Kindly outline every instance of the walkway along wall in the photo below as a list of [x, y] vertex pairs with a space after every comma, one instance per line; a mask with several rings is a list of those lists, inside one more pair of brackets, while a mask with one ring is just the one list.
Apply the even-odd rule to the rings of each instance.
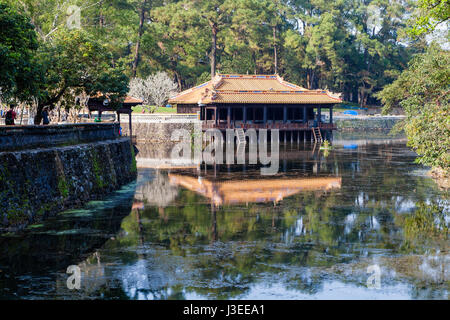
[[[119, 138], [104, 140], [99, 141], [66, 146], [59, 146], [47, 148], [0, 152], [0, 232], [21, 230], [29, 224], [38, 222], [47, 217], [70, 208], [78, 207], [90, 200], [102, 198], [109, 193], [134, 180], [137, 173], [134, 150], [128, 138]], [[92, 130], [91, 124], [85, 124], [83, 129]], [[106, 123], [102, 128], [107, 128]], [[115, 124], [110, 124], [111, 129]]]

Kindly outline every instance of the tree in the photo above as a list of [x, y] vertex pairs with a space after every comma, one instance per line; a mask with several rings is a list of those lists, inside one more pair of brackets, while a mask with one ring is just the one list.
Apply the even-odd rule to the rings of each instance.
[[178, 2], [157, 8], [152, 11], [152, 16], [155, 22], [152, 27], [154, 37], [145, 37], [143, 43], [146, 47], [146, 53], [152, 57], [148, 64], [153, 64], [157, 70], [165, 70], [174, 77], [180, 89], [197, 84], [197, 79], [203, 74], [208, 72], [208, 56], [210, 45], [209, 34], [205, 30], [205, 21], [199, 17], [199, 12], [195, 10], [189, 10], [184, 2]]
[[441, 49], [437, 44], [430, 46], [426, 53], [417, 55], [411, 61], [408, 68], [391, 84], [386, 86], [378, 95], [384, 105], [384, 112], [388, 112], [392, 108], [396, 106], [402, 107], [407, 117], [403, 125], [408, 139], [408, 143], [419, 155], [418, 162], [430, 166], [446, 175], [450, 174], [450, 109], [449, 105], [450, 91], [448, 87], [450, 76], [450, 52]]
[[160, 1], [148, 0], [134, 0], [134, 6], [139, 16], [139, 24], [137, 32], [136, 43], [134, 53], [132, 68], [132, 76], [135, 77], [136, 75], [138, 65], [140, 57], [140, 51], [142, 39], [145, 29], [145, 24], [151, 20], [150, 13], [151, 8], [157, 6]]
[[33, 27], [28, 18], [18, 13], [17, 10], [2, 1], [0, 5], [0, 99], [5, 101], [9, 99], [17, 99], [21, 101], [27, 101], [31, 95], [35, 93], [37, 78], [35, 62], [33, 56], [38, 46], [37, 37]]
[[55, 32], [52, 41], [44, 43], [40, 49], [38, 55], [43, 80], [39, 88], [37, 114], [35, 118], [35, 125], [40, 123], [42, 110], [46, 105], [52, 109], [63, 100], [67, 108], [75, 106], [75, 97], [83, 92], [89, 95], [100, 93], [108, 94], [112, 105], [118, 104], [128, 91], [128, 78], [124, 73], [123, 67], [112, 67], [110, 56], [102, 45], [91, 36], [82, 30], [66, 30]]
[[418, 7], [415, 14], [413, 19], [414, 23], [412, 27], [409, 31], [410, 35], [415, 37], [433, 32], [439, 24], [448, 23], [450, 16], [450, 0], [418, 0]]
[[132, 96], [143, 100], [144, 105], [150, 105], [155, 104], [158, 106], [163, 106], [171, 96], [177, 93], [178, 86], [169, 76], [166, 72], [158, 72], [157, 74], [151, 75], [144, 80], [139, 78], [135, 78], [131, 80], [129, 85], [130, 89], [129, 94]]
[[180, 90], [210, 80], [216, 72], [227, 73], [278, 73], [286, 79], [312, 89], [324, 88], [343, 93], [344, 99], [364, 105], [378, 103], [375, 94], [387, 84], [392, 82], [406, 66], [413, 53], [423, 49], [423, 40], [407, 42], [402, 38], [408, 18], [413, 12], [411, 1], [365, 0], [274, 0], [167, 0], [163, 1], [137, 0], [50, 0], [45, 1], [29, 0], [4, 0], [30, 16], [30, 21], [35, 27], [41, 44], [52, 43], [57, 33], [65, 29], [68, 5], [78, 5], [81, 9], [81, 26], [85, 33], [94, 39], [108, 52], [111, 66], [124, 66], [126, 75], [143, 79], [159, 71], [166, 71], [177, 83]]

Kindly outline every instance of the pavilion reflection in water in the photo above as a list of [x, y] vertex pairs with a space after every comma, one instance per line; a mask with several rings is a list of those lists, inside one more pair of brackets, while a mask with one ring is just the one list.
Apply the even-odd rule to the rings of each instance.
[[341, 188], [342, 177], [317, 177], [295, 178], [271, 178], [244, 180], [222, 181], [212, 181], [206, 178], [192, 176], [179, 174], [170, 173], [168, 174], [171, 184], [178, 185], [195, 192], [211, 200], [211, 203], [217, 206], [225, 204], [231, 204], [257, 202], [279, 202], [285, 198], [304, 191], [327, 191], [332, 189]]

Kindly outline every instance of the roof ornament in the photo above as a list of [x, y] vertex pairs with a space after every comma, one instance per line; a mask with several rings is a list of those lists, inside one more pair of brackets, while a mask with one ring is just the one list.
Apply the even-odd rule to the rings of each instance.
[[201, 95], [199, 100], [198, 103], [199, 106], [205, 106], [204, 102], [203, 104], [203, 99], [207, 98], [209, 93], [209, 88], [205, 88], [205, 90], [204, 90], [202, 95]]
[[223, 82], [223, 78], [222, 75], [218, 74], [213, 78], [212, 82], [212, 86], [214, 90], [215, 89], [219, 87]]
[[328, 90], [326, 90], [327, 95], [333, 98], [339, 99], [342, 100], [342, 93], [335, 93]]
[[212, 90], [211, 95], [211, 100], [215, 100], [217, 97], [217, 92], [214, 90]]

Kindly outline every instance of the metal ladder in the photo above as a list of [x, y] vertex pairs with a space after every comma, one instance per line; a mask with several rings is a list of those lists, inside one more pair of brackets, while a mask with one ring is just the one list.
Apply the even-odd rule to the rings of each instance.
[[236, 128], [238, 129], [234, 129], [236, 130], [236, 134], [238, 141], [239, 144], [246, 144], [246, 140], [244, 130], [241, 128]]
[[319, 143], [323, 142], [323, 140], [320, 129], [321, 128], [315, 127], [312, 128], [314, 139], [315, 142], [321, 142]]

